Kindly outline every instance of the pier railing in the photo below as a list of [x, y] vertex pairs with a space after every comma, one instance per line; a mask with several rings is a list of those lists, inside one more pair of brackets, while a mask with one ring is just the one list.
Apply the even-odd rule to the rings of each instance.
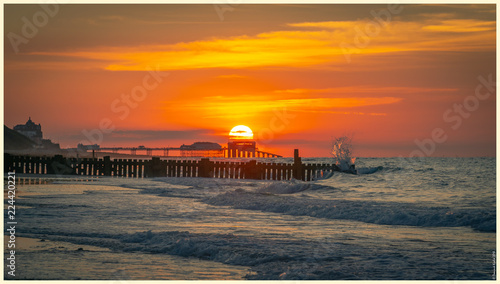
[[33, 174], [72, 175], [128, 177], [136, 178], [151, 177], [195, 177], [268, 180], [289, 180], [293, 178], [306, 181], [310, 181], [325, 176], [338, 169], [334, 164], [303, 164], [295, 149], [294, 163], [269, 163], [252, 160], [247, 162], [215, 161], [205, 158], [198, 160], [162, 160], [157, 156], [149, 160], [131, 159], [117, 159], [111, 160], [109, 156], [102, 158], [66, 158], [60, 155], [49, 157], [17, 156], [4, 153], [4, 172], [15, 171], [16, 173]]

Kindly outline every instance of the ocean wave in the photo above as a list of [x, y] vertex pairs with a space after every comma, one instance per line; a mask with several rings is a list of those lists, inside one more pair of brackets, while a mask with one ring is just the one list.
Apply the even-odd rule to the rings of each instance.
[[[314, 240], [278, 239], [240, 236], [232, 234], [196, 233], [185, 231], [168, 231], [154, 232], [150, 230], [132, 233], [112, 234], [77, 232], [58, 232], [40, 229], [23, 231], [24, 237], [39, 238], [107, 248], [116, 251], [174, 255], [249, 267], [249, 273], [244, 277], [249, 280], [351, 280], [388, 279], [389, 275], [393, 279], [447, 279], [442, 271], [447, 271], [450, 259], [455, 260], [459, 252], [461, 263], [455, 264], [465, 271], [460, 275], [454, 276], [458, 279], [490, 279], [487, 273], [477, 273], [477, 269], [467, 270], [472, 264], [462, 250], [452, 252], [449, 246], [437, 247], [431, 250], [415, 251], [414, 244], [408, 243], [404, 246], [376, 249], [361, 243], [353, 244], [347, 240], [336, 237]], [[394, 275], [392, 271], [380, 268], [381, 264], [387, 267], [400, 267], [398, 274]], [[428, 257], [430, 252], [436, 257]]]
[[360, 168], [359, 168], [356, 170], [357, 174], [365, 175], [366, 174], [372, 174], [380, 171], [384, 169], [382, 166], [380, 166], [376, 167]]
[[253, 192], [261, 193], [280, 194], [292, 194], [309, 190], [316, 190], [325, 187], [323, 186], [317, 185], [313, 183], [296, 180], [292, 180], [290, 181], [275, 181], [267, 183], [253, 190]]
[[[28, 230], [24, 236], [38, 238], [42, 237], [54, 241], [61, 241], [107, 248], [127, 252], [137, 252], [175, 255], [185, 257], [191, 257], [233, 265], [249, 266], [260, 273], [255, 272], [247, 274], [248, 279], [260, 279], [270, 277], [261, 273], [274, 275], [273, 279], [280, 279], [279, 275], [293, 263], [296, 267], [299, 264], [310, 263], [315, 266], [320, 262], [337, 261], [342, 258], [336, 255], [349, 250], [335, 250], [329, 245], [320, 242], [291, 240], [276, 240], [263, 238], [239, 236], [232, 234], [193, 233], [185, 231], [169, 231], [157, 232], [147, 231], [125, 234], [102, 234], [55, 232], [47, 230], [40, 230], [32, 232]], [[280, 278], [289, 280], [290, 276], [284, 277]], [[311, 279], [319, 279], [313, 275]], [[268, 270], [271, 266], [274, 270]]]
[[398, 225], [432, 227], [449, 227], [468, 226], [482, 232], [496, 232], [496, 214], [494, 210], [480, 209], [456, 210], [446, 207], [428, 207], [420, 206], [409, 203], [339, 200], [322, 200], [289, 196], [269, 195], [258, 194], [245, 191], [233, 191], [202, 200], [208, 204], [218, 206], [231, 206], [237, 209], [256, 210], [298, 216], [307, 216], [319, 218], [352, 220], [383, 225]]
[[[371, 279], [373, 274], [369, 266], [365, 271], [352, 271], [351, 267], [357, 262], [357, 257], [366, 253], [366, 249], [361, 245], [354, 245], [342, 242], [333, 238], [320, 241], [290, 240], [239, 236], [232, 234], [193, 233], [185, 231], [166, 231], [158, 232], [146, 231], [124, 234], [104, 234], [76, 233], [45, 231], [25, 232], [25, 237], [40, 238], [55, 241], [63, 241], [77, 244], [108, 248], [114, 251], [149, 253], [154, 254], [166, 254], [187, 257], [233, 265], [239, 265], [249, 267], [249, 273], [244, 277], [248, 280], [322, 280]], [[382, 252], [378, 258], [389, 259], [400, 253]], [[365, 260], [369, 262], [375, 262], [377, 258]]]
[[434, 168], [428, 167], [430, 168], [417, 168], [417, 169], [398, 167], [382, 166], [378, 166], [376, 167], [361, 167], [356, 169], [356, 174], [361, 175], [366, 175], [383, 172], [392, 172], [390, 173], [397, 172], [421, 172], [426, 173], [424, 172], [434, 171]]

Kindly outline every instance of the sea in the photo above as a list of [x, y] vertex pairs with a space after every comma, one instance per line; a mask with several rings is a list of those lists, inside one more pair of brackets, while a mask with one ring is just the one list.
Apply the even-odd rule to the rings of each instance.
[[[8, 275], [10, 250], [7, 246], [10, 235], [7, 216], [7, 190], [5, 185], [4, 279], [33, 280], [114, 280], [116, 284], [128, 280], [496, 280], [496, 158], [430, 158], [357, 158], [356, 163], [357, 174], [336, 172], [313, 181], [278, 181], [200, 178], [134, 178], [67, 176], [17, 175], [15, 206], [15, 276]], [[303, 163], [331, 163], [331, 158], [303, 158]], [[291, 158], [276, 158], [265, 161], [293, 163]]]

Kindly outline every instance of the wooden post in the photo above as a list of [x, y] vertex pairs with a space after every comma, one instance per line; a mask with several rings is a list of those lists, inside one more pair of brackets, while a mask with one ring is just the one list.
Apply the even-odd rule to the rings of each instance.
[[105, 176], [111, 176], [111, 163], [110, 156], [105, 156], [104, 159], [104, 168], [103, 172]]
[[170, 177], [174, 177], [175, 175], [175, 160], [168, 160], [167, 163], [167, 168], [168, 166], [167, 172], [167, 176]]
[[245, 168], [244, 175], [246, 179], [261, 179], [261, 167], [258, 165], [256, 160], [252, 160], [247, 163], [246, 162]]
[[303, 167], [301, 162], [301, 158], [299, 156], [299, 149], [294, 149], [294, 157], [293, 174], [294, 178], [299, 180], [303, 180]]
[[36, 157], [35, 172], [35, 174], [40, 174], [40, 157]]
[[143, 176], [144, 178], [152, 176], [151, 175], [151, 161], [147, 160], [143, 160], [143, 164], [144, 170], [143, 168], [144, 173], [143, 171]]
[[14, 169], [13, 164], [13, 160], [12, 155], [8, 154], [9, 153], [4, 153], [4, 172], [6, 172], [13, 171]]
[[210, 177], [210, 162], [209, 158], [203, 158], [200, 160], [199, 167], [199, 177]]
[[[56, 168], [54, 166], [54, 157], [48, 159], [51, 159], [48, 161], [47, 168], [47, 174], [55, 174], [56, 172]], [[15, 170], [17, 171], [15, 172], [21, 172], [19, 171]]]
[[161, 175], [161, 162], [159, 157], [152, 157], [151, 164], [151, 170], [152, 177], [160, 177]]
[[55, 155], [51, 160], [48, 169], [48, 173], [50, 174], [65, 175], [72, 174], [76, 174], [76, 170], [71, 167], [66, 159], [61, 155]]
[[138, 172], [137, 176], [140, 178], [144, 177], [143, 176], [143, 165], [144, 165], [142, 160], [138, 160]]

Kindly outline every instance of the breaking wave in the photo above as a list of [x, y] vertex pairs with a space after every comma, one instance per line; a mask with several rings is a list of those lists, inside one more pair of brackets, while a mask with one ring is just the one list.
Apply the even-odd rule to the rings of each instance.
[[[398, 250], [379, 249], [372, 256], [365, 256], [373, 248], [361, 243], [351, 243], [350, 239], [326, 238], [321, 240], [281, 239], [240, 236], [232, 234], [196, 233], [185, 231], [166, 231], [154, 232], [150, 230], [132, 233], [115, 234], [55, 231], [39, 229], [33, 231], [27, 230], [23, 236], [108, 248], [115, 252], [136, 252], [148, 254], [166, 254], [184, 257], [193, 257], [198, 259], [248, 267], [249, 271], [244, 279], [251, 280], [354, 280], [385, 279], [394, 272], [379, 268], [381, 264], [389, 266], [403, 264], [402, 269], [392, 279], [445, 279], [443, 273], [449, 259], [455, 257], [456, 252], [450, 253], [450, 246], [432, 248], [439, 254], [436, 258], [428, 258], [427, 251], [417, 252], [402, 247]], [[459, 279], [485, 279], [490, 275], [472, 274], [475, 270], [463, 272]], [[407, 261], [419, 263], [417, 265], [406, 265]], [[461, 258], [467, 259], [465, 252], [460, 252]], [[463, 262], [462, 266], [465, 268], [472, 263]], [[143, 254], [137, 256], [137, 261], [141, 261]], [[351, 269], [361, 264], [362, 269]]]
[[496, 212], [485, 209], [455, 210], [448, 207], [429, 207], [419, 206], [409, 203], [362, 201], [344, 200], [325, 200], [268, 194], [262, 194], [243, 191], [233, 191], [202, 200], [208, 204], [218, 206], [230, 206], [236, 209], [256, 210], [266, 212], [278, 213], [296, 216], [307, 216], [319, 218], [351, 220], [383, 225], [397, 225], [431, 227], [446, 227], [469, 226], [479, 231], [496, 232]]
[[339, 171], [346, 172], [355, 173], [354, 166], [356, 158], [352, 156], [352, 138], [347, 136], [341, 136], [343, 137], [338, 137], [333, 140], [332, 145], [332, 149], [331, 153], [333, 157], [335, 165], [341, 170]]
[[270, 182], [264, 185], [253, 190], [253, 192], [261, 193], [278, 194], [292, 194], [309, 190], [316, 190], [325, 187], [323, 186], [317, 185], [313, 183], [296, 180], [290, 180], [292, 181]]
[[384, 168], [381, 166], [377, 167], [361, 168], [359, 168], [357, 170], [357, 174], [372, 174], [383, 170]]
[[[185, 231], [168, 231], [158, 232], [146, 231], [127, 234], [103, 234], [56, 232], [45, 230], [39, 230], [35, 232], [26, 232], [24, 236], [36, 238], [42, 237], [54, 241], [61, 241], [107, 248], [117, 251], [175, 255], [185, 257], [190, 257], [234, 265], [248, 266], [252, 269], [245, 278], [250, 279], [332, 279], [331, 270], [335, 268], [337, 263], [344, 258], [340, 256], [359, 249], [347, 244], [339, 243], [329, 243], [299, 240], [276, 240], [265, 238], [247, 237], [230, 234], [193, 233]], [[353, 275], [338, 274], [338, 279], [342, 277], [356, 279]], [[324, 269], [319, 274], [318, 269]]]
[[411, 172], [421, 172], [426, 173], [424, 172], [434, 171], [434, 168], [411, 169], [407, 169], [400, 167], [390, 167], [379, 166], [375, 167], [367, 167], [357, 168], [356, 170], [356, 174], [361, 175], [367, 175], [382, 172], [398, 172], [402, 171]]

